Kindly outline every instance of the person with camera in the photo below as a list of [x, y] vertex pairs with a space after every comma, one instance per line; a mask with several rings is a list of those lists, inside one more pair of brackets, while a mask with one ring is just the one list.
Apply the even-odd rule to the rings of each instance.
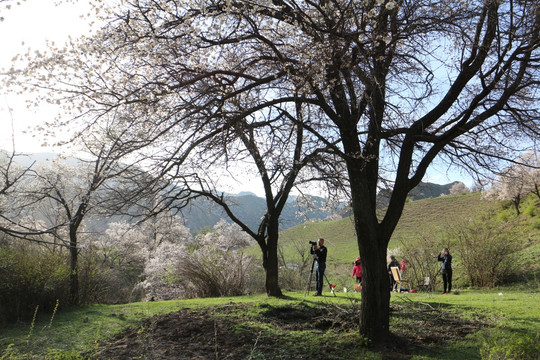
[[442, 268], [443, 286], [443, 290], [442, 294], [450, 294], [452, 287], [452, 267], [451, 263], [452, 261], [452, 257], [449, 252], [448, 248], [444, 248], [437, 256], [438, 261], [442, 261]]
[[324, 278], [324, 274], [326, 266], [327, 249], [324, 245], [324, 239], [320, 238], [317, 242], [310, 241], [311, 246], [310, 253], [316, 257], [317, 262], [316, 273], [315, 272], [316, 278], [316, 292], [313, 296], [322, 296], [322, 291]]

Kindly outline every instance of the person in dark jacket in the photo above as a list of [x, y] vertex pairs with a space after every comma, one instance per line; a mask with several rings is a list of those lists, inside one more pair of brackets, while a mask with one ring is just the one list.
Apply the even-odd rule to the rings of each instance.
[[398, 267], [399, 269], [400, 264], [399, 262], [394, 255], [391, 255], [390, 258], [391, 260], [387, 267], [388, 271], [389, 278], [390, 284], [390, 290], [392, 291], [396, 285], [396, 282], [392, 274], [391, 269], [393, 267]]
[[448, 248], [444, 248], [438, 255], [437, 259], [442, 262], [442, 271], [443, 283], [444, 285], [442, 294], [450, 294], [452, 287], [452, 257], [449, 252]]
[[313, 296], [321, 296], [322, 292], [324, 276], [326, 265], [327, 249], [324, 245], [324, 239], [320, 238], [315, 245], [315, 242], [310, 249], [310, 253], [315, 255], [317, 260], [316, 274], [316, 292]]

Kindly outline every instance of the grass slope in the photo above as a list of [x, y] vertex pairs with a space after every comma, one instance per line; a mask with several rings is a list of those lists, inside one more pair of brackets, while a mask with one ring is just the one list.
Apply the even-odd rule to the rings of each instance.
[[[431, 234], [435, 236], [444, 228], [464, 219], [470, 218], [479, 212], [486, 210], [494, 206], [494, 203], [481, 200], [480, 193], [474, 193], [465, 195], [447, 196], [411, 201], [406, 204], [400, 221], [389, 244], [390, 249], [397, 247], [400, 240], [406, 241], [422, 233]], [[280, 233], [280, 243], [287, 255], [293, 256], [296, 251], [296, 244], [305, 244], [305, 248], [309, 250], [308, 241], [313, 241], [320, 237], [325, 238], [329, 253], [329, 260], [339, 264], [350, 264], [358, 254], [357, 241], [352, 217], [347, 217], [339, 220], [310, 223], [303, 224], [286, 230]]]
[[[339, 359], [350, 358], [375, 359], [480, 359], [482, 354], [491, 354], [492, 358], [503, 358], [507, 351], [511, 351], [515, 359], [533, 359], [540, 350], [540, 309], [537, 305], [538, 291], [505, 288], [486, 291], [467, 290], [455, 295], [442, 295], [429, 293], [407, 294], [392, 293], [391, 310], [392, 343], [381, 351], [374, 352], [359, 335], [356, 327], [359, 311], [360, 293], [339, 293], [318, 298], [304, 297], [302, 292], [287, 292], [284, 299], [268, 298], [263, 295], [140, 303], [121, 305], [96, 305], [60, 311], [51, 322], [50, 316], [40, 316], [33, 325], [20, 323], [13, 327], [0, 329], [0, 359], [104, 359], [150, 358], [171, 359], [197, 358], [242, 359]], [[526, 354], [521, 357], [514, 356], [519, 352]]]

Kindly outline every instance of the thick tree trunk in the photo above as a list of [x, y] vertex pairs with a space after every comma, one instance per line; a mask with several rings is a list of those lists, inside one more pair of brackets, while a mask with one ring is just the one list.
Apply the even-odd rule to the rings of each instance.
[[[369, 339], [377, 346], [385, 344], [389, 337], [389, 306], [390, 296], [389, 279], [386, 268], [386, 257], [388, 241], [386, 233], [382, 229], [377, 217], [376, 200], [378, 173], [378, 152], [377, 141], [371, 141], [369, 150], [370, 156], [360, 157], [351, 156], [346, 160], [351, 189], [351, 197], [359, 252], [362, 259], [363, 283], [360, 322], [360, 334]], [[361, 153], [358, 139], [355, 132], [350, 129], [342, 132], [344, 146], [347, 154], [357, 154]]]
[[372, 253], [364, 254], [362, 258], [363, 270], [362, 283], [363, 281], [361, 309], [360, 328], [360, 333], [374, 342], [375, 345], [382, 345], [388, 340], [389, 332], [389, 315], [390, 289], [389, 278], [386, 268], [386, 249], [381, 250], [374, 249], [367, 251]]
[[369, 339], [377, 346], [385, 344], [389, 336], [389, 319], [390, 285], [386, 262], [387, 247], [388, 241], [382, 238], [376, 217], [370, 216], [364, 212], [366, 205], [362, 206], [362, 202], [358, 198], [355, 202], [353, 199], [353, 211], [355, 214], [355, 219], [358, 245], [362, 261], [362, 266], [363, 272], [362, 281], [363, 283], [360, 322], [360, 333], [365, 337]]

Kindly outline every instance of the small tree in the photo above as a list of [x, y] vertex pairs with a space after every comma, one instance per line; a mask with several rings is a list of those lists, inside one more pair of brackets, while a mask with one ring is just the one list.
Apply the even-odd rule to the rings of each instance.
[[35, 209], [40, 209], [44, 213], [54, 212], [55, 225], [51, 223], [50, 227], [58, 227], [54, 236], [69, 248], [71, 268], [70, 281], [71, 304], [79, 304], [79, 281], [78, 277], [80, 244], [78, 236], [84, 221], [89, 213], [106, 203], [107, 196], [105, 194], [106, 187], [110, 181], [128, 173], [131, 168], [119, 165], [119, 160], [125, 153], [118, 151], [117, 144], [100, 143], [95, 153], [90, 146], [86, 146], [94, 160], [79, 160], [76, 165], [72, 165], [60, 158], [44, 165], [32, 172], [32, 177], [26, 179], [26, 187], [19, 195], [22, 203], [21, 208], [33, 216], [39, 216]]
[[439, 280], [440, 269], [440, 265], [437, 260], [437, 250], [449, 245], [437, 236], [429, 235], [421, 232], [418, 236], [411, 240], [404, 241], [400, 241], [401, 245], [399, 249], [400, 255], [409, 261], [407, 275], [407, 279], [413, 287], [417, 287], [424, 284], [425, 278], [429, 278], [429, 284], [427, 289], [431, 290], [435, 289]]
[[500, 200], [509, 200], [511, 201], [518, 216], [521, 214], [520, 207], [522, 199], [530, 193], [535, 193], [538, 189], [537, 181], [538, 165], [536, 158], [535, 152], [528, 151], [522, 156], [515, 160], [513, 164], [502, 171], [493, 183], [491, 188], [487, 190], [484, 196], [488, 198], [492, 198]]

